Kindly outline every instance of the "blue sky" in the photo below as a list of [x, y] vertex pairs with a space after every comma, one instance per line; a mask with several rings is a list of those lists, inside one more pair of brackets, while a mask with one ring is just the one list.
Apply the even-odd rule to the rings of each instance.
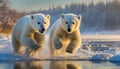
[[12, 8], [14, 8], [20, 11], [25, 10], [25, 11], [34, 10], [43, 9], [47, 9], [51, 6], [60, 6], [65, 7], [63, 6], [68, 5], [72, 3], [82, 3], [82, 2], [86, 4], [88, 4], [93, 1], [94, 3], [103, 2], [105, 3], [106, 2], [111, 0], [10, 0], [11, 4], [12, 4]]

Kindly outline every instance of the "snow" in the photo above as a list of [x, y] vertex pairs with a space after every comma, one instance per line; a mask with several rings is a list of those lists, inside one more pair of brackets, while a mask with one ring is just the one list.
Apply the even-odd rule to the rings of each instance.
[[[116, 34], [111, 35], [107, 34], [103, 35], [98, 34], [94, 35], [96, 34], [93, 34], [89, 35], [82, 35], [82, 39], [91, 40], [98, 41], [96, 40], [102, 41], [100, 40], [105, 41], [120, 41], [120, 35]], [[112, 37], [112, 38], [111, 39], [111, 37]]]
[[[110, 36], [104, 35], [99, 36], [100, 39], [104, 41], [102, 42], [101, 40], [99, 43], [99, 40], [97, 36], [93, 37], [94, 36], [93, 34], [91, 38], [91, 35], [82, 35], [82, 37], [84, 44], [83, 42], [83, 47], [86, 47], [82, 49], [80, 49], [75, 53], [68, 56], [50, 56], [49, 53], [50, 55], [49, 47], [48, 43], [49, 35], [46, 35], [45, 44], [45, 45], [41, 53], [37, 54], [39, 55], [39, 59], [64, 59], [68, 60], [66, 59], [80, 60], [84, 60], [99, 61], [115, 61], [120, 62], [120, 42], [118, 41], [115, 41], [116, 38], [117, 40], [119, 39], [119, 37], [117, 34], [117, 38], [116, 35], [110, 35], [115, 37], [113, 37], [114, 41], [111, 42], [109, 41], [106, 42], [103, 40], [108, 38], [108, 40]], [[11, 39], [11, 36], [6, 37], [1, 35], [0, 36], [0, 61], [5, 60], [32, 60], [32, 58], [29, 58], [22, 55], [18, 55], [20, 56], [14, 54], [13, 51]], [[102, 38], [102, 39], [100, 38], [101, 36]], [[104, 37], [106, 38], [103, 38]]]
[[11, 40], [11, 37], [10, 36], [6, 37], [4, 36], [0, 36], [0, 53], [12, 53], [13, 51]]

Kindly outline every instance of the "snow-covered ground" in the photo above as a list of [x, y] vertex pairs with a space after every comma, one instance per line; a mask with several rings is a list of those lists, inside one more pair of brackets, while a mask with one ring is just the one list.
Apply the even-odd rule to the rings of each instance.
[[8, 37], [4, 36], [1, 35], [0, 38], [0, 53], [12, 53], [13, 51], [11, 39], [11, 37], [9, 35]]
[[[120, 63], [120, 36], [118, 35], [82, 35], [83, 45], [82, 49], [79, 49], [76, 53], [72, 54], [69, 56], [63, 56], [65, 57], [57, 56], [51, 57], [49, 54], [48, 35], [46, 35], [46, 42], [44, 47], [41, 53], [37, 55], [40, 55], [40, 59], [77, 59], [81, 60], [79, 59], [83, 60], [82, 59], [86, 60], [103, 61], [101, 60], [107, 61], [105, 60], [109, 61], [107, 60], [112, 61], [119, 61]], [[11, 38], [10, 36], [7, 37], [0, 35], [0, 60], [25, 60], [26, 58], [27, 57], [19, 56], [14, 54], [13, 51], [12, 45]]]

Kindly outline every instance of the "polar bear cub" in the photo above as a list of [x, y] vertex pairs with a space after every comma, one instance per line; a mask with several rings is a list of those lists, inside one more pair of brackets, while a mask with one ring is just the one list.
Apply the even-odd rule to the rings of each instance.
[[51, 55], [59, 55], [61, 52], [61, 56], [62, 55], [67, 52], [67, 53], [71, 53], [76, 52], [81, 46], [81, 41], [82, 43], [81, 38], [81, 37], [79, 28], [81, 23], [82, 16], [81, 15], [77, 15], [70, 13], [66, 14], [62, 14], [61, 16], [53, 25], [50, 32], [49, 42], [50, 52]]
[[23, 17], [19, 20], [18, 21], [14, 27], [12, 35], [12, 42], [14, 50], [15, 53], [20, 54], [22, 53], [22, 50], [21, 50], [23, 47], [26, 48], [26, 53], [24, 54], [28, 55], [30, 54], [29, 50], [34, 51], [41, 50], [44, 45], [44, 38], [45, 40], [44, 35], [45, 31], [46, 31], [50, 24], [50, 17], [49, 15], [45, 15], [41, 13], [36, 14], [28, 15], [27, 15]]

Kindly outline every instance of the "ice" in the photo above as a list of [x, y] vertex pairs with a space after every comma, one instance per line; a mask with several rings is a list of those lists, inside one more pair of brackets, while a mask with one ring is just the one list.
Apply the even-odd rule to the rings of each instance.
[[120, 62], [120, 54], [118, 55], [116, 55], [110, 58], [109, 61], [114, 62]]
[[16, 60], [14, 61], [21, 60], [34, 60], [34, 58], [24, 57], [26, 56], [17, 55], [10, 53], [12, 54], [8, 53], [4, 54], [6, 53], [0, 53], [0, 61], [12, 61]]
[[93, 55], [91, 59], [90, 57], [90, 60], [97, 61], [106, 61], [113, 56], [110, 54], [95, 54], [97, 55]]
[[[100, 41], [104, 38], [100, 39], [99, 40], [97, 36], [96, 35], [94, 39], [93, 36], [95, 35], [91, 35], [89, 36], [88, 34], [87, 37], [85, 37], [86, 35], [82, 35], [83, 45], [82, 44], [82, 49], [80, 49], [75, 53], [68, 56], [50, 56], [49, 44], [48, 43], [49, 37], [48, 33], [45, 37], [46, 38], [45, 41], [45, 46], [44, 46], [42, 51], [39, 54], [38, 52], [39, 57], [36, 58], [43, 59], [51, 59], [49, 60], [56, 59], [67, 59], [65, 60], [69, 59], [82, 60], [82, 59], [86, 60], [103, 61], [103, 60], [108, 61], [116, 61], [120, 62], [120, 54], [119, 56], [120, 52], [120, 42], [117, 40], [116, 42], [114, 38], [114, 41], [102, 41], [104, 42]], [[6, 36], [8, 37], [1, 35], [0, 36], [0, 60], [30, 60], [33, 58], [29, 58], [22, 55], [20, 56], [16, 55], [13, 53], [13, 49], [11, 40], [11, 36]], [[108, 38], [106, 34], [104, 37], [107, 39]], [[99, 38], [102, 37], [103, 37], [103, 34], [101, 37], [99, 34]], [[118, 38], [114, 36], [115, 35], [111, 35], [113, 36], [116, 38]]]

